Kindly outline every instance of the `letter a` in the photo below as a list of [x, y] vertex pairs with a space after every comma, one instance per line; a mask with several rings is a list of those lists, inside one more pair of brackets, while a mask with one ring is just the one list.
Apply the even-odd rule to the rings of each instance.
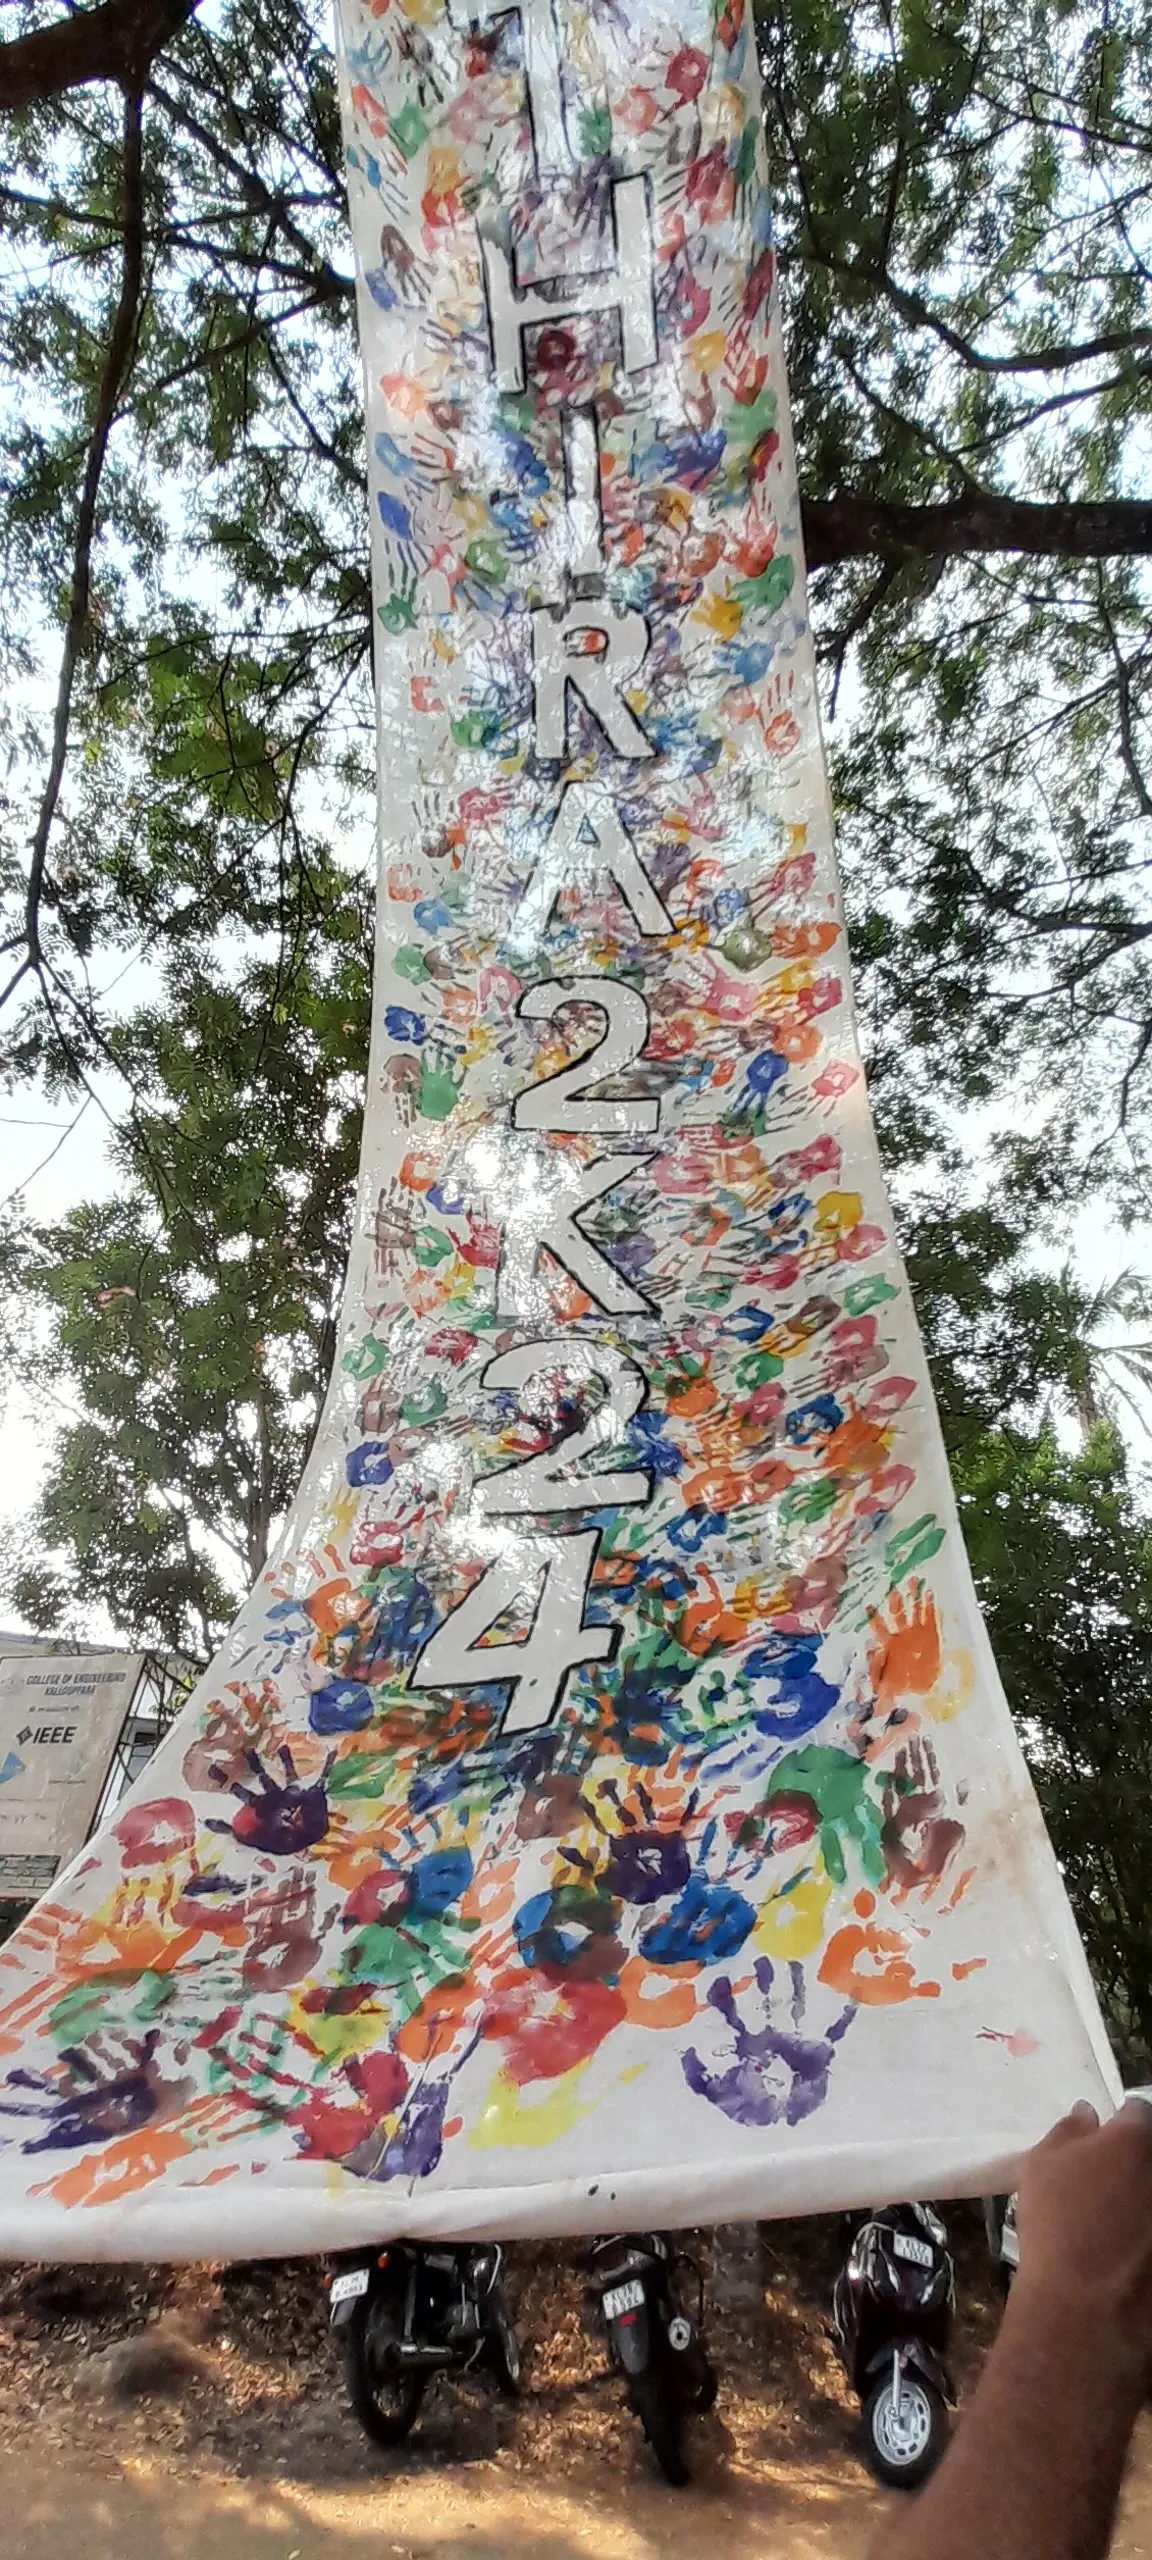
[[544, 852], [524, 890], [509, 943], [518, 955], [528, 954], [544, 940], [559, 890], [599, 871], [605, 871], [618, 887], [642, 935], [655, 936], [674, 932], [675, 923], [652, 883], [606, 787], [591, 780], [566, 786]]

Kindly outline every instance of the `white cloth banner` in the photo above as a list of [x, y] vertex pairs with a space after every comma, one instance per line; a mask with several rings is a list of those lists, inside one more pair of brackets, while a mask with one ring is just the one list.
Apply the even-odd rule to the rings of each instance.
[[1116, 2084], [1088, 1976], [979, 1619], [869, 1119], [853, 1025], [805, 602], [750, 12], [741, 0], [667, 10], [609, 0], [344, 0], [343, 75], [368, 419], [380, 745], [380, 928], [362, 1192], [336, 1385], [283, 1549], [129, 1803], [0, 1958], [0, 2247], [23, 2255], [132, 2256], [319, 2249], [395, 2232], [528, 2233], [786, 2212], [1008, 2184], [1011, 2158], [1078, 2094], [1105, 2102]]

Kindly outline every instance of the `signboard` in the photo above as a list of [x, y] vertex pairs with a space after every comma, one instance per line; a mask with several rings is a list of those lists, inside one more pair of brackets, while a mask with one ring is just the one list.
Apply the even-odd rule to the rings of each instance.
[[85, 1841], [143, 1665], [143, 1656], [109, 1653], [55, 1657], [35, 1654], [0, 1657], [0, 1900], [28, 1900], [44, 1892]]
[[221, 1653], [106, 1832], [0, 1954], [0, 2248], [25, 2256], [189, 2256], [336, 2248], [394, 2233], [505, 2234], [671, 2224], [1010, 2187], [1014, 2155], [1078, 2094], [1105, 2104], [1116, 2082], [1085, 1964], [981, 1625], [862, 1084], [821, 746], [765, 180], [753, 17], [744, 0], [685, 0], [671, 13], [620, 0], [342, 0], [342, 80], [367, 398], [381, 788], [379, 936], [359, 1212], [333, 1390], [286, 1537]]

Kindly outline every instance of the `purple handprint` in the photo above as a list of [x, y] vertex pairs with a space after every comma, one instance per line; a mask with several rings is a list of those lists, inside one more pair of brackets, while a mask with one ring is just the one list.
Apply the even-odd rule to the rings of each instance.
[[417, 2087], [410, 2097], [395, 2131], [386, 2141], [370, 2174], [375, 2180], [386, 2181], [396, 2177], [412, 2178], [429, 2176], [441, 2158], [444, 2122], [451, 2078]]
[[209, 1819], [207, 1829], [232, 1834], [241, 1845], [272, 1856], [297, 1856], [316, 1844], [327, 1833], [330, 1818], [325, 1786], [335, 1754], [330, 1753], [318, 1778], [304, 1782], [298, 1777], [290, 1748], [282, 1744], [276, 1756], [284, 1776], [275, 1778], [253, 1750], [244, 1755], [253, 1783], [243, 1784], [234, 1778], [231, 1791], [241, 1798], [240, 1808], [230, 1823]]
[[440, 2077], [431, 2077], [427, 2072], [410, 2088], [404, 2100], [395, 2129], [378, 2148], [370, 2165], [365, 2145], [359, 2157], [345, 2163], [381, 2183], [396, 2178], [413, 2179], [427, 2177], [436, 2169], [441, 2159], [448, 2102], [455, 2080], [479, 2043], [479, 2032], [473, 2034]]
[[0, 2099], [0, 2115], [46, 2118], [45, 2130], [20, 2146], [26, 2152], [79, 2147], [112, 2140], [176, 2113], [192, 2094], [192, 2081], [164, 2082], [155, 2059], [161, 2031], [154, 2028], [141, 2038], [115, 2041], [94, 2034], [86, 2047], [65, 2048], [57, 2073], [38, 2073], [19, 2068], [10, 2071], [4, 2087], [33, 2093], [29, 2101]]
[[813, 2038], [801, 2034], [806, 1997], [803, 1967], [795, 1961], [789, 1965], [791, 2027], [773, 2025], [771, 2017], [775, 1968], [766, 1956], [754, 1965], [755, 1981], [761, 1998], [763, 2025], [745, 2025], [738, 2010], [731, 1980], [723, 1975], [709, 1988], [708, 2003], [732, 2029], [736, 2060], [725, 2070], [711, 2069], [691, 2047], [682, 2056], [683, 2073], [693, 2093], [705, 2097], [740, 2126], [767, 2127], [781, 2121], [794, 2126], [815, 2112], [827, 2097], [828, 2078], [836, 2048], [854, 2017], [854, 2004], [848, 2004], [824, 2036]]

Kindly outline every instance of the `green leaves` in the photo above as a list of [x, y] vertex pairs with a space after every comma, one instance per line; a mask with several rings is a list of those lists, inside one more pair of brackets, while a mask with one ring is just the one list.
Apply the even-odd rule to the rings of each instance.
[[1070, 1456], [1051, 1432], [1032, 1437], [1006, 1429], [991, 1432], [971, 1451], [960, 1481], [961, 1515], [999, 1663], [1118, 2049], [1131, 2068], [1143, 2072], [1152, 2049], [1152, 1928], [1149, 1923], [1147, 1877], [1152, 1842], [1152, 1533], [1133, 1505], [1118, 1438], [1106, 1430]]
[[[1147, 531], [1126, 559], [1094, 536], [1087, 514], [1143, 487], [1140, 457], [1152, 412], [1151, 192], [1137, 168], [1150, 120], [1148, 0], [1124, 0], [1102, 30], [1048, 0], [1022, 17], [1010, 6], [831, 10], [798, 3], [761, 21], [798, 453], [804, 491], [845, 511], [872, 501], [927, 510], [956, 556], [932, 562], [928, 523], [882, 569], [867, 555], [822, 575], [814, 613], [841, 714], [831, 732], [850, 908], [866, 910], [864, 1011], [887, 1026], [874, 1066], [957, 1101], [1011, 1099], [1020, 1073], [1033, 1071], [1075, 1111], [1075, 1145], [1103, 1181], [1127, 1176], [1118, 1116], [1143, 1152], [1150, 1089], [1152, 989], [1147, 963], [1152, 767]], [[997, 544], [995, 507], [1009, 497], [1037, 510]], [[877, 911], [893, 926], [886, 944], [873, 931]]]
[[[908, 1229], [908, 1257], [971, 1563], [998, 1662], [1118, 2046], [1143, 2071], [1152, 2053], [1152, 1972], [1146, 1882], [1152, 1838], [1152, 1531], [1131, 1482], [1116, 1415], [1125, 1386], [1147, 1358], [1148, 1287], [1127, 1274], [1094, 1296], [1069, 1273], [1036, 1268], [1027, 1220], [1013, 1214], [1010, 1193], [996, 1206], [944, 1213], [926, 1206]], [[916, 1553], [904, 1545], [892, 1569], [909, 1571]]]
[[283, 800], [275, 749], [265, 723], [251, 716], [275, 682], [275, 671], [247, 658], [215, 663], [208, 649], [190, 661], [186, 649], [178, 653], [185, 663], [179, 675], [172, 674], [171, 653], [162, 649], [149, 659], [164, 670], [153, 696], [157, 714], [156, 775], [192, 781], [211, 808], [224, 814], [271, 820], [279, 814]]
[[205, 1656], [264, 1559], [273, 1522], [292, 1497], [326, 1384], [354, 1200], [367, 1017], [369, 917], [353, 886], [313, 846], [307, 853], [312, 912], [296, 943], [233, 974], [203, 955], [172, 966], [160, 1004], [139, 1010], [118, 1028], [116, 1048], [137, 1095], [133, 1122], [119, 1144], [126, 1179], [116, 1199], [80, 1207], [54, 1227], [30, 1231], [17, 1255], [22, 1291], [38, 1305], [48, 1338], [40, 1361], [67, 1377], [86, 1418], [58, 1439], [36, 1527], [41, 1552], [24, 1556], [10, 1596], [38, 1624], [54, 1624], [66, 1603], [99, 1603], [125, 1635]]

